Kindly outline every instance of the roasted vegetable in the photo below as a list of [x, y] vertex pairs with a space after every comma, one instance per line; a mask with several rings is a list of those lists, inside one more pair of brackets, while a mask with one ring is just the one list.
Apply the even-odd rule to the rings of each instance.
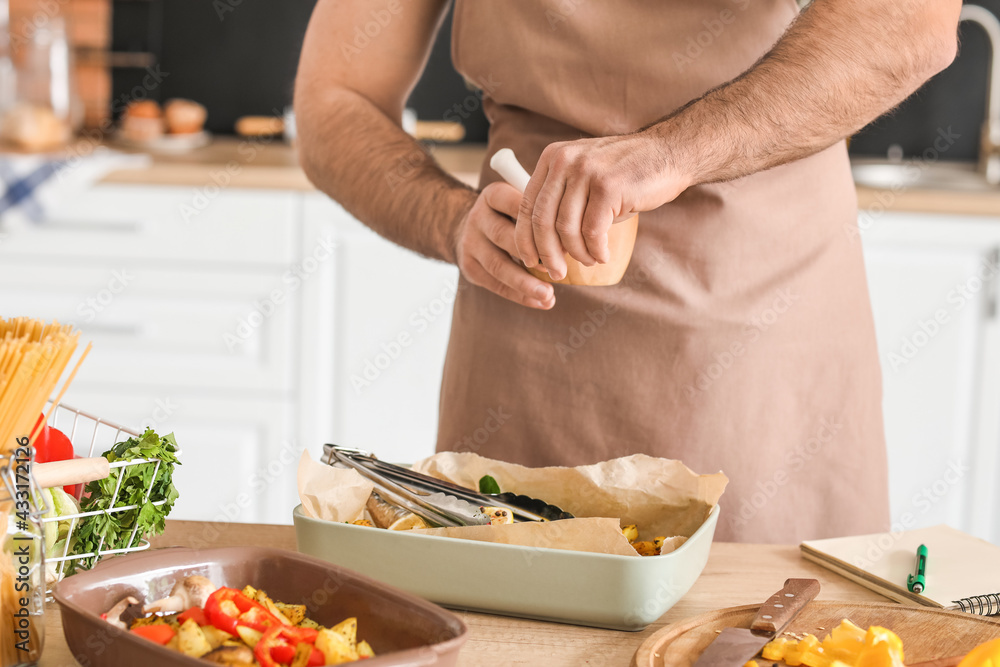
[[226, 665], [233, 667], [241, 667], [245, 665], [253, 665], [255, 660], [252, 650], [243, 644], [238, 645], [221, 646], [202, 656], [206, 660], [219, 664]]
[[212, 651], [212, 647], [206, 638], [201, 629], [193, 619], [189, 619], [180, 626], [178, 633], [178, 647], [181, 653], [193, 657], [200, 657]]
[[414, 528], [425, 528], [429, 527], [421, 518], [406, 510], [385, 501], [377, 492], [373, 491], [366, 504], [366, 508], [371, 516], [376, 527], [394, 530], [406, 530]]
[[[356, 617], [348, 617], [328, 629], [306, 617], [306, 605], [281, 603], [273, 600], [262, 590], [247, 586], [242, 590], [225, 587], [214, 590], [205, 600], [205, 607], [191, 607], [183, 612], [161, 616], [153, 614], [133, 620], [129, 628], [132, 632], [180, 653], [230, 667], [318, 667], [374, 657], [373, 649], [366, 642], [357, 640], [358, 622]], [[134, 604], [134, 598], [126, 598], [111, 611], [117, 612], [130, 605], [141, 610], [141, 605]]]
[[359, 657], [354, 646], [340, 633], [327, 628], [319, 630], [315, 643], [316, 648], [322, 652], [327, 664], [336, 665], [345, 662], [356, 661]]
[[514, 518], [510, 511], [504, 508], [496, 507], [490, 507], [482, 506], [479, 508], [481, 513], [489, 518], [490, 525], [501, 525], [514, 523]]

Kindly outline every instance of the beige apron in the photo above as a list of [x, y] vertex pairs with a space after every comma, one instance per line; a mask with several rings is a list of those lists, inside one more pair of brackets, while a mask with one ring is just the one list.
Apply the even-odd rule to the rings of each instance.
[[[732, 480], [723, 500], [717, 540], [784, 543], [888, 528], [887, 473], [881, 409], [881, 379], [861, 248], [856, 235], [856, 198], [843, 142], [811, 157], [730, 183], [695, 186], [658, 210], [641, 216], [634, 258], [621, 284], [611, 287], [556, 287], [557, 306], [549, 313], [523, 308], [463, 280], [457, 297], [442, 387], [438, 446], [534, 466], [587, 464], [635, 452], [679, 459], [698, 472], [724, 471]], [[489, 153], [510, 146], [530, 171], [547, 143], [586, 136], [614, 134], [639, 128], [746, 70], [777, 40], [797, 12], [794, 0], [562, 0], [457, 0], [453, 39], [455, 67], [484, 90], [484, 108], [491, 122]], [[482, 185], [499, 178], [484, 164]]]

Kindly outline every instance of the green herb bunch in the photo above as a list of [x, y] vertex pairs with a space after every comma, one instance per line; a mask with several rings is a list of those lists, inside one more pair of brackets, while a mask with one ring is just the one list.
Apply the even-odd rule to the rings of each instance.
[[[75, 534], [76, 540], [71, 554], [96, 553], [99, 545], [102, 551], [135, 547], [143, 537], [157, 535], [163, 532], [166, 518], [179, 495], [172, 481], [174, 466], [180, 464], [176, 455], [178, 448], [173, 433], [160, 437], [150, 428], [139, 438], [132, 438], [118, 443], [102, 454], [110, 463], [140, 459], [160, 459], [158, 468], [155, 461], [112, 469], [109, 477], [91, 482], [86, 487], [80, 510], [86, 512], [133, 505], [138, 507], [122, 512], [101, 513], [83, 518]], [[72, 574], [76, 568], [91, 569], [97, 556], [67, 561], [67, 574]], [[116, 497], [115, 492], [120, 477], [122, 481]], [[164, 500], [162, 506], [153, 504]], [[146, 499], [147, 490], [151, 491]]]

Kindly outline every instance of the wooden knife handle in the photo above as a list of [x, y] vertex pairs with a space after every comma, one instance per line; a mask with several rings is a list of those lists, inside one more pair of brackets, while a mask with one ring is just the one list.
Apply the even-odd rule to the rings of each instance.
[[32, 471], [40, 488], [49, 488], [77, 484], [82, 484], [108, 477], [110, 473], [110, 462], [103, 457], [92, 457], [90, 458], [79, 458], [57, 462], [39, 463], [34, 465]]
[[777, 634], [811, 601], [817, 596], [820, 590], [819, 582], [814, 579], [799, 579], [791, 578], [786, 580], [783, 589], [767, 600], [761, 607], [750, 628], [752, 632], [759, 634]]

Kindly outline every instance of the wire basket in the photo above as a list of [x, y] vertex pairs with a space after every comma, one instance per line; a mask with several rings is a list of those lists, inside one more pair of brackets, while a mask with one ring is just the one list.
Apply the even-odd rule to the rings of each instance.
[[[76, 454], [89, 457], [98, 456], [127, 437], [141, 437], [141, 432], [100, 418], [64, 404], [58, 404], [48, 425], [61, 430], [71, 441]], [[145, 535], [138, 534], [138, 522], [136, 522], [126, 548], [103, 549], [104, 541], [103, 535], [96, 551], [80, 554], [67, 555], [73, 540], [66, 538], [60, 553], [45, 554], [50, 584], [62, 579], [68, 562], [93, 558], [95, 563], [105, 556], [123, 554], [145, 550], [150, 546]], [[71, 521], [68, 536], [73, 534], [81, 519], [100, 514], [112, 514], [138, 509], [140, 504], [118, 505], [118, 497], [122, 481], [126, 476], [124, 469], [119, 475], [111, 508], [58, 516], [42, 517], [43, 524]], [[155, 467], [144, 500], [148, 502], [162, 460], [137, 458], [126, 461], [118, 461], [110, 464], [111, 470], [146, 465]], [[53, 509], [45, 499], [45, 514], [51, 514]], [[161, 506], [166, 500], [153, 502], [154, 506]]]

